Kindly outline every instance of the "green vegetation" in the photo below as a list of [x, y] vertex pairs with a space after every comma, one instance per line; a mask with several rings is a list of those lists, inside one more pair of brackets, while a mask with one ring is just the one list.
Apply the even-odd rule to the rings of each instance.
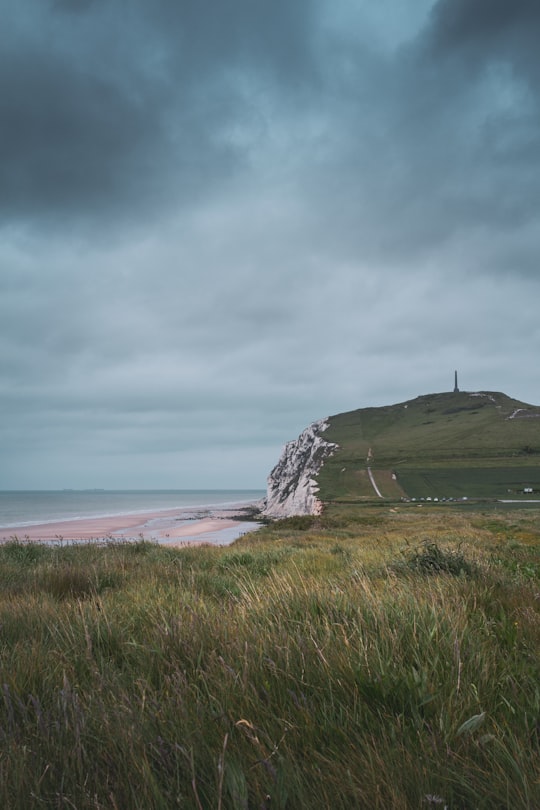
[[278, 521], [226, 548], [196, 547], [175, 549], [146, 544], [52, 548], [13, 542], [0, 547], [0, 806], [12, 809], [61, 808], [83, 810], [169, 810], [173, 808], [402, 808], [540, 808], [540, 524], [538, 511], [460, 511], [450, 507], [346, 507], [336, 504], [321, 517]]
[[378, 487], [385, 498], [397, 500], [403, 497], [524, 497], [524, 488], [532, 488], [540, 498], [540, 409], [495, 392], [472, 393], [460, 392], [421, 396], [408, 402], [386, 407], [361, 409], [331, 417], [324, 438], [339, 445], [340, 449], [326, 461], [318, 477], [322, 499], [328, 501], [339, 499], [351, 502], [375, 498], [375, 493], [367, 473], [367, 466], [371, 467]]
[[[411, 469], [400, 469], [398, 476], [400, 484], [406, 492], [414, 492], [417, 497], [465, 497], [513, 499], [540, 498], [540, 467], [525, 466], [517, 467], [496, 466], [498, 467], [466, 467]], [[534, 493], [528, 494], [524, 493], [524, 488], [532, 488]]]

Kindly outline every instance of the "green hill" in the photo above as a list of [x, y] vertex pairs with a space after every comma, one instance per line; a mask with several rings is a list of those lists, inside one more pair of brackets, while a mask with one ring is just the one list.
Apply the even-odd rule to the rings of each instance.
[[407, 402], [385, 407], [361, 409], [329, 417], [329, 426], [324, 435], [325, 440], [337, 443], [340, 449], [326, 461], [318, 477], [321, 499], [354, 501], [379, 497], [373, 484], [384, 498], [540, 498], [540, 408], [518, 401], [498, 392], [458, 392], [423, 395]]

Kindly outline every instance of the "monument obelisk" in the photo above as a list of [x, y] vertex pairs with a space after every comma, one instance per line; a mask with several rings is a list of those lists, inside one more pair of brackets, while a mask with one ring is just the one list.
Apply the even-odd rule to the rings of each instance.
[[453, 392], [455, 393], [459, 393], [458, 382], [457, 370], [455, 372], [455, 380]]

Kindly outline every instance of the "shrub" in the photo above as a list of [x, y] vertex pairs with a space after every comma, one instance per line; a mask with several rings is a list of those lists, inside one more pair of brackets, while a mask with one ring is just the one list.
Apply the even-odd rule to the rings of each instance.
[[421, 545], [405, 555], [405, 562], [393, 567], [399, 569], [404, 566], [411, 571], [426, 574], [448, 574], [456, 576], [462, 575], [471, 576], [476, 573], [477, 568], [475, 564], [467, 560], [459, 548], [455, 550], [442, 549], [435, 541], [424, 541]]

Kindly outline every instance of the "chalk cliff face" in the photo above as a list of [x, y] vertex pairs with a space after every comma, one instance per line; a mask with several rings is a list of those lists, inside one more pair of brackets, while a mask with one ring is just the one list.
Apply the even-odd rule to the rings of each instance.
[[314, 423], [304, 430], [297, 439], [286, 444], [279, 460], [268, 477], [267, 495], [264, 514], [279, 518], [300, 515], [319, 514], [322, 505], [316, 496], [318, 488], [314, 478], [320, 470], [326, 458], [334, 453], [338, 445], [325, 441], [320, 434], [329, 426], [327, 420], [323, 419]]

